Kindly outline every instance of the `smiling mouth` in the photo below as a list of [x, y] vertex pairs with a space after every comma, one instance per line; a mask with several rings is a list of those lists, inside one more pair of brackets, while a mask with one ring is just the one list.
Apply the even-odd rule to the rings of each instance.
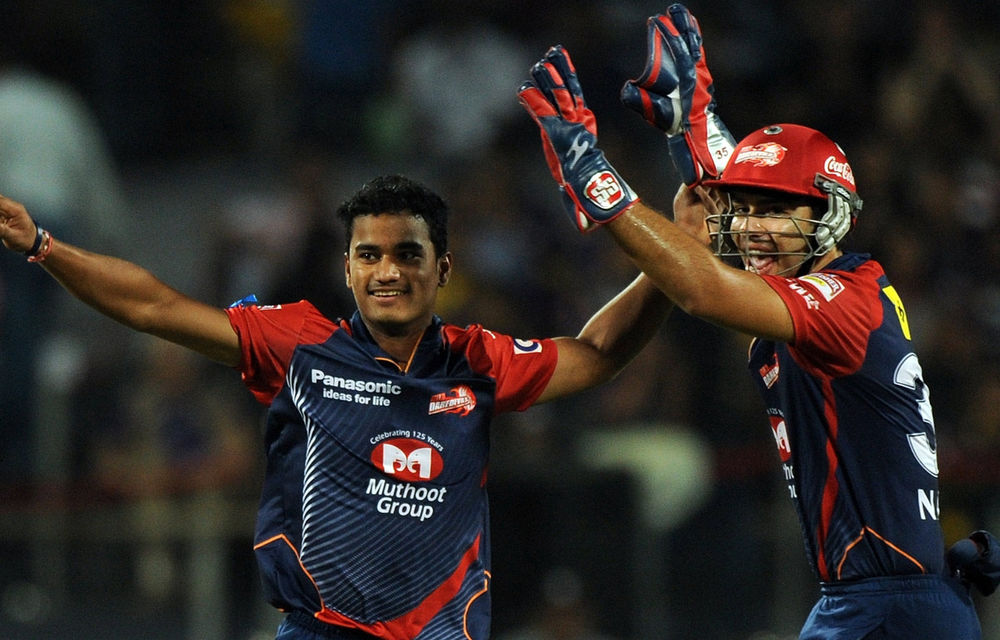
[[399, 290], [376, 290], [370, 292], [370, 295], [377, 298], [391, 298], [401, 296], [406, 292]]
[[776, 258], [772, 255], [751, 251], [746, 254], [744, 262], [747, 270], [760, 274], [766, 272], [770, 266], [776, 262]]

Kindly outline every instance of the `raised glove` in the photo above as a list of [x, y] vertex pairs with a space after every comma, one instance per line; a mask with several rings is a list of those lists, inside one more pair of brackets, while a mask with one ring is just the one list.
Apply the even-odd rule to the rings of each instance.
[[531, 69], [531, 79], [522, 85], [518, 94], [519, 100], [538, 125], [548, 166], [563, 195], [564, 206], [580, 231], [589, 231], [617, 217], [639, 199], [605, 158], [603, 152], [596, 147], [597, 135], [596, 121], [592, 112], [586, 105], [569, 53], [562, 46], [554, 46]]
[[974, 586], [982, 595], [991, 595], [1000, 585], [1000, 544], [992, 534], [984, 530], [978, 530], [951, 546], [947, 553], [948, 564], [953, 573], [968, 585]]
[[708, 178], [714, 178], [720, 175], [735, 147], [735, 140], [714, 110], [716, 106], [712, 77], [706, 65], [701, 33], [697, 20], [682, 4], [672, 4], [665, 13], [647, 19], [647, 61], [643, 73], [637, 78], [626, 82], [621, 91], [621, 100], [628, 107], [638, 112], [648, 122], [666, 133], [670, 155], [685, 184], [693, 186]]

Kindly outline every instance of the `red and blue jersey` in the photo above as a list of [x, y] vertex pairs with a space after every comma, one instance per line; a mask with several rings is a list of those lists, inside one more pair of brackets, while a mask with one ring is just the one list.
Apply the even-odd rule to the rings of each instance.
[[475, 326], [461, 328], [434, 318], [407, 364], [398, 365], [378, 347], [357, 313], [350, 320], [330, 321], [307, 302], [278, 306], [239, 306], [227, 310], [242, 348], [241, 372], [245, 383], [259, 401], [269, 406], [265, 436], [266, 472], [255, 534], [255, 549], [268, 600], [281, 610], [305, 612], [329, 624], [358, 629], [387, 640], [420, 639], [486, 639], [489, 635], [490, 544], [486, 485], [490, 419], [497, 413], [528, 408], [543, 391], [555, 367], [557, 352], [552, 340], [519, 340]]
[[904, 306], [879, 264], [865, 255], [849, 254], [837, 258], [824, 270], [795, 278], [764, 276], [769, 285], [784, 299], [794, 321], [795, 339], [790, 345], [757, 339], [751, 348], [749, 368], [763, 395], [788, 486], [802, 526], [807, 554], [821, 580], [828, 582], [911, 574], [940, 574], [943, 570], [943, 541], [939, 521], [936, 441], [928, 390], [911, 339]]

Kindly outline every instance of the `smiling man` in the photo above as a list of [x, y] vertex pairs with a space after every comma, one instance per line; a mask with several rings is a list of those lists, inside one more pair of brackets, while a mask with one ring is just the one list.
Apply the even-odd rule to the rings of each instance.
[[[519, 94], [522, 103], [540, 129], [545, 155], [572, 219], [582, 231], [605, 228], [636, 265], [686, 313], [751, 336], [748, 370], [760, 393], [788, 491], [800, 522], [807, 557], [821, 584], [821, 595], [802, 629], [800, 640], [873, 640], [877, 639], [976, 640], [982, 632], [968, 587], [987, 593], [996, 589], [995, 540], [983, 530], [960, 542], [948, 566], [940, 521], [936, 431], [930, 397], [901, 298], [876, 259], [841, 247], [862, 209], [852, 170], [841, 148], [821, 132], [796, 124], [763, 126], [736, 144], [715, 113], [714, 86], [706, 65], [699, 24], [683, 5], [675, 4], [647, 21], [648, 58], [643, 74], [623, 86], [622, 101], [667, 134], [668, 149], [683, 182], [673, 199], [673, 222], [639, 200], [597, 147], [597, 127], [567, 51], [557, 45], [533, 66]], [[721, 258], [740, 258], [738, 267]]]
[[358, 306], [350, 319], [328, 319], [307, 301], [265, 306], [250, 299], [222, 310], [180, 294], [137, 265], [61, 243], [36, 224], [22, 205], [0, 195], [0, 238], [6, 247], [41, 265], [73, 295], [124, 325], [170, 340], [237, 369], [255, 398], [269, 407], [265, 437], [267, 465], [255, 536], [255, 549], [267, 598], [288, 615], [277, 632], [280, 640], [335, 638], [401, 640], [487, 640], [490, 627], [490, 558], [486, 486], [490, 420], [494, 415], [575, 393], [611, 379], [653, 335], [672, 305], [642, 274], [588, 321], [577, 336], [521, 340], [476, 325], [459, 328], [434, 314], [438, 291], [447, 284], [454, 262], [447, 245], [447, 207], [440, 197], [421, 185], [401, 176], [384, 176], [367, 183], [337, 210], [348, 231], [344, 275]]

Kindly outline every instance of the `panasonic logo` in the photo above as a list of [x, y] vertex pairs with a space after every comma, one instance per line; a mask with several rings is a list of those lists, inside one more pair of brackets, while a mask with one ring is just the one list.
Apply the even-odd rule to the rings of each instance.
[[399, 395], [402, 393], [402, 388], [390, 380], [382, 382], [378, 382], [366, 380], [345, 378], [340, 376], [331, 376], [318, 369], [311, 369], [311, 380], [314, 384], [318, 382], [325, 386], [347, 390], [382, 394]]

